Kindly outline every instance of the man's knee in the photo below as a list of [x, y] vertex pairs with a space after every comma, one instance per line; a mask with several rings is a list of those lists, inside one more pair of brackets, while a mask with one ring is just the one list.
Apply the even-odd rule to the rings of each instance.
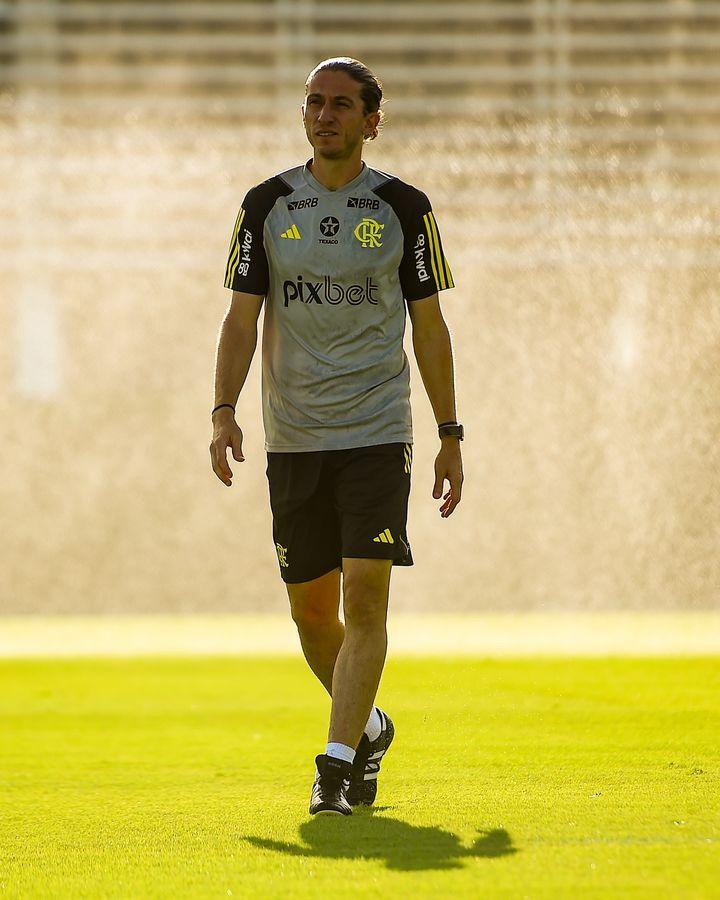
[[286, 585], [291, 609], [291, 615], [298, 628], [306, 630], [320, 629], [337, 621], [340, 597], [340, 568], [338, 567], [317, 578], [307, 582]]
[[376, 630], [385, 628], [387, 613], [390, 573], [392, 565], [392, 560], [343, 558], [344, 581], [343, 604], [346, 627], [358, 630]]
[[291, 605], [291, 615], [294, 622], [299, 630], [305, 633], [316, 633], [320, 634], [328, 627], [333, 625], [340, 620], [337, 611], [330, 611], [322, 607], [318, 607], [301, 604], [299, 605]]

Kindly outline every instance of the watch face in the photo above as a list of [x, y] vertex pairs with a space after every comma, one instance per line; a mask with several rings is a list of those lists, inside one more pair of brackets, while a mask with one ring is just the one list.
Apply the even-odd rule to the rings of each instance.
[[464, 429], [462, 424], [450, 425], [440, 426], [439, 430], [440, 436], [454, 436], [459, 438], [462, 440], [464, 437]]

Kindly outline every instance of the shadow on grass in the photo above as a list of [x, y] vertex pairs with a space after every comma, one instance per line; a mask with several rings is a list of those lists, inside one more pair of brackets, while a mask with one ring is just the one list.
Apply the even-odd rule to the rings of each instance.
[[245, 840], [257, 847], [292, 856], [313, 857], [336, 859], [377, 859], [384, 862], [389, 869], [402, 871], [462, 868], [464, 859], [481, 857], [490, 858], [505, 856], [517, 852], [507, 831], [503, 829], [478, 830], [479, 835], [470, 847], [463, 846], [457, 835], [437, 827], [414, 826], [397, 819], [372, 816], [388, 807], [356, 810], [352, 817], [316, 817], [300, 826], [299, 835], [304, 844], [277, 841], [253, 836], [244, 836]]

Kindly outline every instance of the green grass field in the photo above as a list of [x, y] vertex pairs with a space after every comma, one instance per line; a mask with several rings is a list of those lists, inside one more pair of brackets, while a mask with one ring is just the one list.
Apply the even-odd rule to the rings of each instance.
[[368, 895], [403, 897], [720, 897], [719, 797], [720, 665], [717, 658], [605, 659], [389, 660], [378, 699], [396, 722], [397, 738], [382, 767], [377, 807], [346, 818], [310, 818], [307, 811], [315, 754], [324, 750], [329, 700], [300, 658], [257, 658], [26, 660], [0, 662], [0, 894], [12, 897], [336, 897]]

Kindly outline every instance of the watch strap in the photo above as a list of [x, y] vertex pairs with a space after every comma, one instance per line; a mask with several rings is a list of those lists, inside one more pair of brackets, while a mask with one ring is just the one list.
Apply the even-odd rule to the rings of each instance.
[[464, 429], [462, 424], [456, 423], [444, 423], [438, 426], [438, 431], [439, 437], [456, 437], [463, 441], [464, 438]]

